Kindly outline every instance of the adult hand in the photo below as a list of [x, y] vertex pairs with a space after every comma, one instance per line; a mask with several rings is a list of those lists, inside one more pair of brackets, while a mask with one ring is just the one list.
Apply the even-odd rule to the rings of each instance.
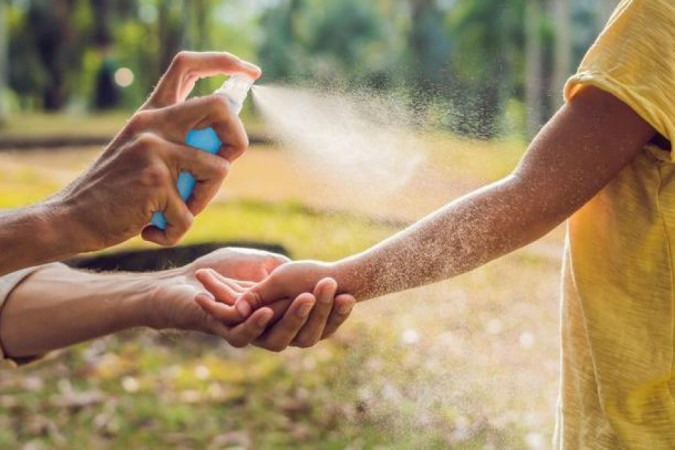
[[[244, 319], [232, 305], [218, 303], [216, 316], [207, 312], [215, 301], [209, 297], [204, 298], [201, 281], [209, 284], [209, 276], [216, 276], [220, 279], [235, 277], [250, 281], [236, 281], [228, 279], [230, 289], [241, 292], [267, 276], [278, 267], [287, 263], [288, 259], [280, 255], [255, 250], [227, 248], [219, 250], [203, 257], [182, 268], [151, 275], [155, 277], [157, 286], [150, 301], [149, 323], [154, 329], [173, 328], [201, 331], [221, 336], [233, 346], [242, 347], [251, 344], [273, 351], [279, 351], [291, 344], [304, 347], [313, 345], [320, 339], [332, 334], [348, 316], [355, 302], [353, 298], [346, 296], [335, 297], [331, 286], [320, 287], [314, 294], [302, 294], [292, 301], [282, 302], [259, 310]], [[200, 273], [198, 280], [195, 273]]]
[[[88, 170], [63, 191], [47, 202], [62, 213], [68, 223], [57, 224], [71, 233], [70, 239], [79, 244], [78, 252], [102, 249], [121, 242], [142, 232], [143, 239], [164, 245], [174, 245], [190, 227], [194, 216], [200, 212], [216, 194], [228, 170], [229, 163], [242, 154], [248, 145], [248, 139], [242, 124], [237, 115], [231, 112], [223, 96], [215, 95], [185, 100], [199, 78], [219, 74], [245, 73], [254, 78], [260, 77], [260, 69], [227, 53], [203, 53], [181, 52], [175, 58], [146, 103], [132, 117], [123, 129]], [[217, 156], [184, 145], [188, 130], [213, 127], [223, 144]], [[183, 170], [195, 176], [197, 183], [193, 194], [186, 205], [180, 197], [176, 187], [176, 179]], [[164, 231], [148, 225], [154, 211], [163, 211], [169, 224]]]
[[243, 346], [249, 343], [273, 351], [281, 351], [290, 345], [304, 348], [314, 346], [321, 340], [331, 336], [348, 317], [356, 301], [351, 295], [344, 294], [336, 297], [337, 283], [330, 278], [322, 279], [308, 292], [301, 293], [293, 300], [283, 299], [255, 311], [248, 319], [244, 318], [234, 306], [240, 296], [256, 285], [252, 282], [243, 282], [229, 279], [212, 270], [202, 270], [197, 272], [197, 278], [212, 295], [200, 294], [195, 298], [202, 308], [223, 324], [232, 325], [237, 324], [244, 320], [248, 321], [254, 315], [260, 315], [263, 310], [271, 325], [263, 332], [243, 336], [239, 342], [230, 342], [236, 346]]

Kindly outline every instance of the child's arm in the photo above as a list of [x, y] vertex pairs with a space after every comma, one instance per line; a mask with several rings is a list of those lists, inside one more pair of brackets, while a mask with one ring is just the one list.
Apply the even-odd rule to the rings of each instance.
[[593, 87], [587, 87], [562, 108], [540, 132], [515, 171], [503, 180], [485, 187], [453, 202], [410, 227], [364, 252], [331, 264], [308, 262], [292, 263], [282, 266], [267, 279], [239, 300], [237, 306], [242, 315], [279, 298], [292, 297], [298, 293], [311, 290], [319, 279], [329, 276], [337, 280], [341, 292], [349, 292], [361, 300], [442, 280], [470, 270], [517, 249], [543, 236], [587, 202], [623, 169], [655, 134], [655, 130], [629, 107], [610, 94]]

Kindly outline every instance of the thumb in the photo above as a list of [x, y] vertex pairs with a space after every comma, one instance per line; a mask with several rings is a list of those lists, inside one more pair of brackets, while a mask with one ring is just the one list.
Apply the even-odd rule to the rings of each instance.
[[275, 301], [285, 299], [286, 295], [283, 288], [283, 284], [276, 281], [274, 276], [272, 275], [261, 282], [244, 293], [235, 303], [235, 307], [240, 314], [244, 317], [248, 317], [251, 313], [257, 309], [275, 302]]

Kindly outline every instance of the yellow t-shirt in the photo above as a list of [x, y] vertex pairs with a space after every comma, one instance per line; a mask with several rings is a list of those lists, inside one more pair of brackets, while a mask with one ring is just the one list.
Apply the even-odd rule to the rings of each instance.
[[[569, 220], [563, 271], [562, 338], [562, 379], [556, 439], [557, 448], [582, 449], [675, 449], [675, 158], [665, 142], [660, 147], [650, 145], [596, 196]], [[606, 28], [584, 58], [576, 75], [569, 80], [565, 90], [566, 99], [570, 99], [585, 85], [593, 85], [614, 95], [630, 106], [668, 141], [675, 142], [675, 0], [622, 0]]]

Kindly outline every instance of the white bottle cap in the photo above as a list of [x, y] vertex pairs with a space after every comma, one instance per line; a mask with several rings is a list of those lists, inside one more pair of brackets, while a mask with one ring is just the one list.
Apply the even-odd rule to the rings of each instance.
[[215, 93], [216, 94], [225, 95], [233, 112], [238, 115], [243, 107], [243, 105], [248, 93], [255, 81], [255, 79], [243, 74], [232, 75], [229, 79], [228, 78], [225, 82]]

